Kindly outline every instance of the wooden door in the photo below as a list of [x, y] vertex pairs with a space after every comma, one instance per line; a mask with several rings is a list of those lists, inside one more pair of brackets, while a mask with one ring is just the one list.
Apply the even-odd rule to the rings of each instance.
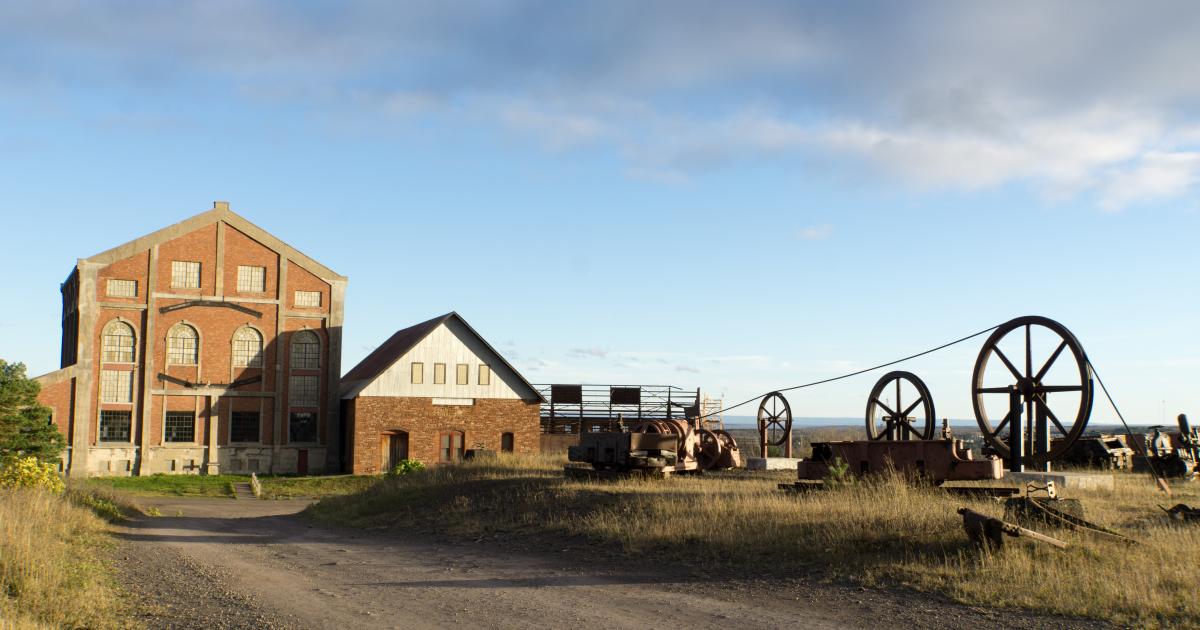
[[403, 432], [388, 435], [388, 456], [387, 469], [389, 471], [402, 461], [408, 458], [408, 434]]

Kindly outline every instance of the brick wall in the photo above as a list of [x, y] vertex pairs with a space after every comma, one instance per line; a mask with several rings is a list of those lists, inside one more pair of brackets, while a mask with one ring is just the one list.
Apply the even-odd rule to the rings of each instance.
[[[297, 260], [287, 260], [288, 279], [281, 275], [281, 259], [289, 250], [259, 236], [252, 225], [245, 232], [220, 216], [208, 223], [185, 222], [88, 259], [82, 259], [72, 278], [95, 273], [95, 283], [81, 295], [80, 319], [91, 327], [91, 334], [78, 344], [92, 364], [74, 366], [75, 384], [58, 373], [47, 374], [41, 399], [55, 409], [54, 421], [69, 439], [87, 442], [75, 445], [83, 456], [95, 450], [97, 461], [88, 464], [89, 472], [104, 472], [106, 453], [113, 449], [133, 449], [137, 458], [140, 448], [169, 450], [207, 446], [212, 441], [227, 447], [231, 410], [261, 410], [261, 444], [245, 443], [236, 447], [287, 446], [289, 366], [287, 352], [288, 332], [308, 327], [321, 338], [320, 368], [309, 373], [321, 377], [318, 443], [300, 445], [322, 462], [310, 461], [310, 470], [324, 470], [325, 434], [336, 433], [333, 402], [338, 380], [337, 335], [329, 326], [340, 326], [341, 296], [328, 281], [303, 268]], [[103, 327], [115, 318], [127, 322], [135, 331], [136, 357], [133, 363], [108, 363], [102, 359]], [[198, 330], [200, 347], [199, 365], [166, 365], [169, 330], [177, 323], [186, 323]], [[258, 330], [264, 341], [262, 368], [232, 366], [234, 332], [244, 325]], [[196, 411], [195, 441], [185, 444], [162, 444], [162, 417], [166, 410]], [[98, 417], [104, 408], [132, 411], [130, 442], [98, 444]], [[101, 372], [105, 370], [134, 371], [133, 402], [105, 403], [99, 399]], [[200, 288], [171, 287], [171, 269], [173, 260], [201, 263]], [[263, 291], [238, 291], [237, 270], [239, 265], [265, 268]], [[224, 384], [251, 377], [262, 377], [259, 382], [198, 392], [157, 378], [159, 372], [194, 383]], [[164, 313], [158, 310], [200, 298], [217, 298], [260, 312], [260, 316], [227, 308], [195, 305]], [[322, 292], [321, 306], [295, 310], [292, 306], [294, 289]], [[108, 279], [136, 280], [136, 297], [107, 296]], [[73, 410], [71, 386], [82, 388], [79, 394], [80, 410]], [[149, 410], [144, 442], [141, 435], [143, 411]], [[271, 451], [277, 460], [294, 457], [275, 448]], [[264, 464], [264, 470], [287, 472], [276, 464]], [[207, 459], [216, 459], [218, 453], [203, 450]]]
[[429, 466], [440, 462], [440, 440], [442, 432], [461, 431], [464, 435], [463, 445], [466, 449], [481, 448], [500, 451], [502, 433], [511, 432], [514, 436], [514, 452], [531, 454], [539, 451], [539, 403], [519, 400], [475, 399], [473, 406], [433, 405], [431, 398], [361, 397], [346, 402], [349, 422], [352, 470], [354, 474], [380, 473], [384, 455], [381, 443], [387, 433], [397, 431], [407, 432], [409, 458], [418, 460]]

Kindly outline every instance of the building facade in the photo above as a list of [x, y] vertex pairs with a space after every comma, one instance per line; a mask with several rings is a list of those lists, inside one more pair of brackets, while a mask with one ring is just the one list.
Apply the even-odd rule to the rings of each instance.
[[429, 465], [458, 461], [469, 448], [500, 452], [535, 453], [539, 451], [541, 395], [506, 360], [455, 312], [398, 331], [343, 377], [341, 396], [342, 415], [347, 434], [349, 473], [366, 474], [385, 472], [403, 459], [414, 459]]
[[232, 212], [226, 202], [215, 202], [214, 209], [89, 258], [80, 259], [61, 288], [63, 299], [61, 369], [36, 379], [42, 384], [41, 401], [53, 410], [52, 420], [69, 440], [62, 464], [71, 476], [171, 473], [319, 473], [340, 470], [340, 428], [338, 399], [345, 278]]

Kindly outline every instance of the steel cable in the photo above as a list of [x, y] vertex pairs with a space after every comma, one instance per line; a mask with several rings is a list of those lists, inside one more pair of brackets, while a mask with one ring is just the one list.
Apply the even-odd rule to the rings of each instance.
[[[1103, 381], [1089, 357], [1087, 363], [1105, 395], [1110, 405], [1120, 420], [1125, 429], [1128, 438], [1131, 445], [1134, 443], [1133, 435], [1131, 430], [1118, 407], [1106, 388]], [[1143, 447], [1143, 456], [1147, 463], [1151, 473], [1155, 480], [1157, 485], [1169, 496], [1172, 494], [1166, 480], [1158, 472], [1146, 449]]]
[[961, 338], [924, 351], [885, 363], [853, 372], [821, 380], [766, 392], [742, 402], [701, 416], [697, 419], [718, 415], [730, 410], [738, 408], [762, 398], [770, 393], [791, 391], [828, 383], [848, 378], [887, 367], [941, 350], [990, 332], [1004, 324], [998, 324], [991, 327]]

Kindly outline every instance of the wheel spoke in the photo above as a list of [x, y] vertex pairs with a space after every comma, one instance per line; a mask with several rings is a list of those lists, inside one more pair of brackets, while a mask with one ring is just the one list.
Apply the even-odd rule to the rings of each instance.
[[1052, 411], [1044, 399], [1040, 399], [1038, 403], [1047, 416], [1055, 426], [1056, 426], [1063, 436], [1067, 436], [1069, 432], [1067, 430]]
[[975, 389], [975, 393], [978, 394], [984, 393], [985, 394], [1007, 394], [1010, 390], [1008, 386], [1002, 387], [983, 387]]
[[[896, 397], [895, 399], [896, 409], [900, 409], [902, 407], [901, 396], [901, 379], [897, 378], [895, 382], [896, 384], [895, 388], [896, 390]], [[898, 416], [902, 416], [905, 414], [895, 414]]]
[[1015, 377], [1019, 380], [1023, 378], [1020, 372], [1011, 362], [1004, 353], [1000, 350], [998, 346], [993, 346], [993, 350], [998, 357]]
[[1034, 380], [1039, 381], [1044, 377], [1054, 362], [1065, 348], [1067, 347], [1067, 343], [1064, 339], [1047, 360], [1038, 372]]
[[872, 400], [879, 406], [891, 416], [895, 416], [899, 415], [876, 397]]
[[1032, 352], [1031, 329], [1031, 325], [1026, 323], [1025, 330], [1026, 345], [1025, 360], [1025, 376], [1028, 377], [1032, 376], [1033, 372], [1032, 365]]
[[991, 434], [992, 437], [998, 437], [1003, 428], [1009, 423], [1010, 417], [1006, 415], [1004, 419], [996, 426], [994, 430]]
[[908, 417], [911, 412], [919, 405], [924, 402], [924, 398], [920, 397], [900, 414], [898, 414], [902, 417]]
[[1079, 392], [1083, 390], [1082, 385], [1067, 385], [1063, 386], [1041, 386], [1036, 390], [1040, 393], [1069, 392]]

